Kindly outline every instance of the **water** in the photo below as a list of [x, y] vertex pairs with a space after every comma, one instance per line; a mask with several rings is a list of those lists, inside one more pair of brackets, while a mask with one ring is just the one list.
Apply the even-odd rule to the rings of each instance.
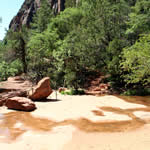
[[135, 96], [118, 96], [118, 97], [123, 99], [128, 102], [132, 103], [141, 104], [147, 106], [144, 108], [124, 109], [123, 109], [111, 107], [101, 107], [99, 111], [93, 112], [95, 115], [102, 116], [101, 110], [129, 116], [132, 120], [123, 121], [99, 122], [93, 122], [89, 120], [86, 118], [80, 118], [77, 120], [72, 120], [70, 119], [58, 122], [53, 121], [48, 119], [36, 117], [32, 116], [30, 112], [25, 112], [15, 111], [4, 114], [0, 114], [0, 140], [2, 139], [8, 141], [14, 141], [26, 132], [28, 131], [41, 132], [48, 132], [52, 130], [53, 128], [57, 126], [72, 125], [81, 130], [85, 132], [125, 132], [139, 128], [146, 124], [149, 124], [150, 122], [149, 120], [145, 120], [138, 117], [133, 113], [139, 111], [141, 111], [149, 113], [150, 111], [150, 97], [146, 96], [145, 97]]

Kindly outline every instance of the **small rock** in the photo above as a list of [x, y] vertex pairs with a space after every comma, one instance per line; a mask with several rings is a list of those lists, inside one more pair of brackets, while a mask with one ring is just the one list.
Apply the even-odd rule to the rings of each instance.
[[107, 90], [108, 88], [108, 84], [101, 83], [99, 87], [100, 87], [101, 90]]
[[57, 90], [61, 93], [63, 91], [69, 90], [67, 88], [61, 87]]
[[30, 99], [23, 97], [15, 97], [7, 99], [6, 104], [5, 102], [5, 106], [9, 109], [12, 109], [26, 111], [32, 111], [36, 109], [36, 105], [34, 104], [35, 103], [30, 100]]

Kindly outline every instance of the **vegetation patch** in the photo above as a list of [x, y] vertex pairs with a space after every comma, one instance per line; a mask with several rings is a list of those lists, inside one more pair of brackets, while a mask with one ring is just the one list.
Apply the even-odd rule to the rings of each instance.
[[[13, 30], [9, 29], [4, 40], [0, 44], [0, 79], [5, 81], [7, 77], [16, 75], [21, 73], [25, 73], [29, 74], [30, 78], [36, 82], [45, 76], [50, 76], [52, 85], [56, 89], [59, 87], [64, 87], [76, 89], [84, 88], [83, 86], [86, 82], [88, 74], [92, 72], [102, 72], [105, 76], [109, 74], [108, 82], [110, 83], [111, 88], [116, 90], [129, 89], [123, 94], [130, 95], [142, 95], [149, 94], [146, 89], [150, 87], [150, 25], [149, 21], [150, 15], [150, 1], [144, 0], [129, 0], [131, 1], [123, 0], [118, 1], [110, 0], [80, 0], [78, 3], [74, 0], [66, 0], [64, 5], [66, 9], [58, 14], [49, 6], [48, 0], [41, 0], [41, 5], [32, 19], [29, 26], [24, 25], [24, 26], [15, 29], [15, 33]], [[80, 92], [72, 91], [69, 94], [80, 94]], [[27, 1], [28, 5], [31, 3]], [[23, 7], [24, 10], [27, 7]], [[142, 89], [139, 87], [145, 87]]]
[[80, 89], [76, 90], [74, 89], [72, 89], [68, 91], [61, 91], [60, 93], [64, 95], [84, 95], [85, 94], [84, 90]]

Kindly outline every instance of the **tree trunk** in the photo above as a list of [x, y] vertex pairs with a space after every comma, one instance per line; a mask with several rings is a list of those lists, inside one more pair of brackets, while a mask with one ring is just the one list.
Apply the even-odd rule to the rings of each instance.
[[26, 73], [27, 73], [27, 69], [26, 56], [25, 43], [25, 42], [22, 38], [21, 40], [22, 44], [21, 45], [22, 50], [21, 51], [21, 59], [23, 66], [23, 72]]
[[56, 97], [56, 101], [57, 99], [57, 89], [55, 92], [56, 96], [55, 94]]

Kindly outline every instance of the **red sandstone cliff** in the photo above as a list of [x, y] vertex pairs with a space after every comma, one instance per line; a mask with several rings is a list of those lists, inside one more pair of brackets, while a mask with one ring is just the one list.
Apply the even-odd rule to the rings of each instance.
[[[33, 17], [37, 10], [40, 6], [41, 0], [25, 0], [16, 16], [12, 19], [10, 23], [9, 28], [15, 31], [15, 30], [19, 28], [23, 25], [25, 25], [29, 26], [30, 22], [31, 22]], [[54, 12], [57, 13], [64, 10], [65, 8], [65, 0], [48, 0], [49, 2], [50, 7], [53, 8]]]

